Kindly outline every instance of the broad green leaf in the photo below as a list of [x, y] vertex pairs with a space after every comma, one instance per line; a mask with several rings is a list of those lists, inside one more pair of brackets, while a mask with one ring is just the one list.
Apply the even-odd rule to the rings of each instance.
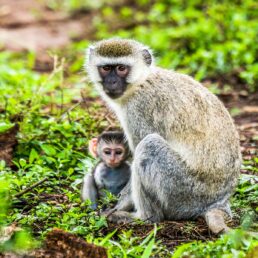
[[142, 256], [140, 257], [145, 258], [149, 258], [151, 254], [155, 241], [154, 237], [149, 243], [145, 249], [145, 250]]
[[3, 133], [13, 127], [15, 124], [13, 123], [0, 122], [0, 133]]
[[31, 149], [31, 151], [29, 157], [29, 163], [32, 164], [34, 160], [39, 158], [39, 156], [36, 150], [35, 149]]
[[108, 234], [100, 243], [101, 246], [104, 246], [107, 241], [111, 239], [111, 238], [117, 231], [118, 230], [114, 230], [114, 231]]
[[22, 168], [26, 166], [27, 163], [25, 159], [20, 159], [19, 161], [19, 165], [20, 164]]
[[42, 150], [49, 156], [53, 156], [56, 155], [56, 150], [52, 145], [46, 144], [42, 144], [44, 145], [41, 145]]

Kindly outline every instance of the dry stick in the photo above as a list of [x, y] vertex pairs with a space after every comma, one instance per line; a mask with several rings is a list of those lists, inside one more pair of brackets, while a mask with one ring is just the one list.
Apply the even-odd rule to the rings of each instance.
[[61, 58], [61, 63], [59, 67], [60, 71], [60, 82], [61, 98], [61, 114], [63, 113], [64, 103], [64, 83], [63, 85], [64, 79], [64, 65], [65, 59], [63, 58]]
[[26, 188], [20, 192], [14, 195], [14, 197], [18, 198], [19, 197], [28, 192], [34, 188], [41, 184], [47, 180], [49, 179], [47, 178], [45, 178], [41, 180], [36, 183], [35, 183], [29, 187], [27, 188]]
[[198, 232], [199, 231], [194, 228], [193, 230], [199, 237], [201, 239], [205, 241], [208, 240]]
[[84, 94], [83, 90], [81, 90], [80, 93], [82, 99], [82, 103], [83, 101], [85, 104], [86, 110], [87, 108], [88, 113], [90, 113], [88, 105], [87, 100]]
[[108, 110], [103, 116], [100, 120], [99, 118], [95, 126], [97, 128], [99, 128], [100, 124], [105, 118], [105, 117], [109, 112]]
[[62, 114], [58, 120], [59, 121], [63, 120], [65, 117], [65, 116], [69, 115], [69, 114], [72, 110], [76, 108], [80, 105], [81, 105], [82, 101], [81, 99], [79, 102], [69, 108]]
[[112, 120], [108, 115], [111, 113], [109, 112], [103, 117], [109, 122], [110, 126], [108, 127], [115, 127], [115, 124]]

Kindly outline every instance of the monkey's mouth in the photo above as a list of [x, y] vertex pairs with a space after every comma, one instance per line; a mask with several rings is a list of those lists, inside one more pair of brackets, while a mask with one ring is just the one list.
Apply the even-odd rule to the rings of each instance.
[[119, 166], [120, 163], [110, 163], [110, 161], [107, 165], [111, 168], [115, 168]]
[[111, 91], [105, 90], [105, 92], [110, 98], [115, 99], [116, 99], [122, 96], [123, 95], [123, 91]]

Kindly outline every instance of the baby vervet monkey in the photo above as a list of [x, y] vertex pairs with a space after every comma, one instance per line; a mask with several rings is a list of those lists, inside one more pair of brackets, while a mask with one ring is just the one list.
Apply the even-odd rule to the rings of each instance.
[[102, 133], [98, 138], [94, 138], [90, 140], [89, 145], [89, 150], [92, 156], [100, 159], [100, 161], [93, 170], [92, 172], [85, 175], [83, 182], [82, 192], [81, 194], [83, 201], [88, 200], [92, 201], [91, 208], [96, 210], [97, 206], [97, 200], [101, 197], [105, 196], [105, 190], [110, 192], [115, 195], [118, 195], [128, 182], [129, 181], [131, 172], [129, 163], [126, 161], [129, 156], [129, 150], [126, 139], [123, 133], [119, 131], [108, 131]]

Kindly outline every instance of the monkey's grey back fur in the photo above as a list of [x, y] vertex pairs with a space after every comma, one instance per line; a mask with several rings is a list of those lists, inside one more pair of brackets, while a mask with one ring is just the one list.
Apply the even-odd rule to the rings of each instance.
[[[241, 160], [238, 136], [229, 114], [220, 101], [205, 88], [187, 76], [161, 69], [157, 69], [155, 73], [151, 74], [146, 81], [139, 86], [123, 103], [123, 112], [119, 117], [127, 117], [126, 121], [122, 119], [122, 124], [128, 136], [130, 145], [135, 150], [133, 166], [132, 170], [142, 173], [133, 173], [133, 182], [144, 181], [138, 188], [144, 189], [141, 193], [147, 192], [149, 196], [149, 203], [146, 202], [146, 198], [136, 198], [145, 200], [137, 205], [155, 206], [154, 210], [162, 204], [163, 219], [182, 219], [194, 217], [213, 207], [221, 207], [229, 213], [228, 199], [237, 181], [240, 169]], [[159, 198], [169, 202], [159, 202]], [[133, 192], [137, 185], [133, 185]], [[162, 173], [162, 177], [157, 176]], [[143, 217], [147, 217], [152, 213], [151, 213]], [[158, 191], [159, 195], [154, 194]]]
[[[137, 44], [137, 51], [133, 50], [133, 54], [128, 55], [129, 63], [125, 63], [127, 57], [119, 57], [119, 61], [123, 61], [123, 64], [132, 65], [132, 71], [137, 70], [137, 78], [133, 73], [129, 79], [127, 90], [119, 99], [111, 99], [105, 93], [96, 73], [94, 73], [94, 48], [87, 65], [90, 77], [103, 97], [115, 112], [127, 136], [130, 148], [134, 153], [134, 160], [132, 166], [132, 178], [131, 182], [132, 200], [136, 209], [136, 217], [158, 221], [166, 219], [183, 219], [192, 218], [201, 215], [214, 208], [223, 210], [230, 214], [230, 210], [228, 200], [236, 184], [240, 169], [241, 158], [238, 135], [230, 115], [218, 98], [211, 93], [203, 86], [188, 76], [150, 65], [140, 61], [144, 56], [135, 57], [137, 52], [147, 48]], [[110, 63], [116, 63], [116, 57], [110, 57]], [[102, 56], [98, 56], [98, 64], [101, 63]], [[136, 57], [135, 67], [133, 61]]]

